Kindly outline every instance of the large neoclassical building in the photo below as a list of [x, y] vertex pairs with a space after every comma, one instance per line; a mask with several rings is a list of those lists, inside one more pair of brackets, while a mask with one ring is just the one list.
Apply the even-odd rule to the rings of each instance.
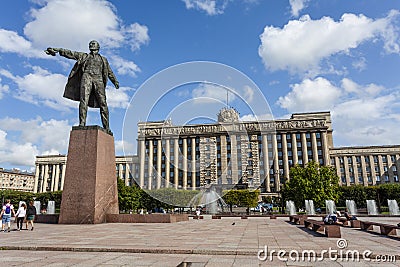
[[[228, 188], [238, 185], [253, 189], [260, 189], [263, 194], [276, 195], [284, 182], [289, 179], [290, 168], [297, 164], [303, 166], [310, 161], [315, 161], [322, 165], [335, 165], [342, 186], [355, 184], [372, 185], [383, 183], [399, 183], [398, 172], [400, 165], [400, 145], [390, 146], [342, 147], [335, 148], [333, 144], [331, 116], [329, 112], [303, 113], [292, 114], [291, 119], [240, 122], [238, 113], [232, 108], [223, 108], [218, 115], [218, 122], [209, 124], [173, 125], [172, 121], [138, 122], [138, 155], [116, 157], [116, 175], [124, 180], [127, 185], [137, 184], [146, 189], [155, 189], [169, 187], [186, 190], [195, 190], [213, 185]], [[67, 162], [67, 156], [38, 156], [36, 161], [35, 192], [62, 190], [65, 166]]]

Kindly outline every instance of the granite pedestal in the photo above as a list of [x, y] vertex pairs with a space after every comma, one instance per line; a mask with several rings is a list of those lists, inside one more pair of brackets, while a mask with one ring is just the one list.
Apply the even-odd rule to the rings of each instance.
[[98, 126], [88, 126], [84, 127], [78, 126], [72, 128], [69, 144], [64, 185], [63, 190], [59, 221], [62, 224], [94, 224], [106, 222], [106, 214], [119, 214], [118, 201], [117, 182], [115, 170], [115, 149], [113, 136], [102, 128]]

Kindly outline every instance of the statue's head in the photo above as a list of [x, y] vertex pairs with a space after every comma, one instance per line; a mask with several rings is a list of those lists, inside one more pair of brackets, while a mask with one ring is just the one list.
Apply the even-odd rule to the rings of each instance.
[[100, 47], [99, 43], [95, 40], [93, 40], [89, 42], [89, 50], [92, 51], [99, 51]]

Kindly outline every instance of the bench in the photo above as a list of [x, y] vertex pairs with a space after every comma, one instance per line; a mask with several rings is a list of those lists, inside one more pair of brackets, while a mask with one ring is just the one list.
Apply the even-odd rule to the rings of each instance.
[[307, 215], [290, 215], [289, 217], [289, 221], [295, 223], [295, 224], [304, 225], [304, 220], [307, 219]]
[[379, 226], [380, 232], [380, 234], [385, 235], [397, 235], [397, 231], [395, 230], [400, 229], [400, 226], [388, 224], [375, 222], [365, 221], [359, 221], [360, 223], [360, 228], [367, 231], [369, 230], [373, 230], [373, 226]]
[[323, 232], [325, 236], [329, 237], [340, 238], [341, 238], [341, 233], [340, 226], [338, 225], [326, 225], [323, 221], [319, 221], [310, 219], [305, 219], [304, 222], [304, 226], [309, 229], [316, 232]]

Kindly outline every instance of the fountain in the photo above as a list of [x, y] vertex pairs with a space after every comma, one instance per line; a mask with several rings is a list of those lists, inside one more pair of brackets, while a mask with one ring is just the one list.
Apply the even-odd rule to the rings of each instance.
[[46, 213], [49, 214], [55, 214], [55, 201], [51, 201], [49, 200], [48, 202], [47, 209]]
[[286, 201], [286, 213], [288, 213], [290, 215], [296, 215], [297, 213], [296, 214], [296, 209], [295, 205], [293, 201]]
[[391, 200], [387, 199], [388, 203], [389, 211], [390, 215], [400, 215], [399, 207], [397, 201], [395, 200]]
[[367, 207], [368, 215], [378, 215], [378, 211], [377, 207], [376, 202], [375, 200], [367, 200]]
[[331, 214], [336, 213], [336, 208], [335, 204], [333, 200], [326, 200], [326, 214]]
[[315, 215], [315, 210], [313, 200], [305, 200], [305, 204], [306, 212], [307, 215]]
[[41, 209], [41, 205], [40, 201], [34, 201], [34, 205], [36, 209], [36, 214], [40, 214]]
[[349, 214], [354, 215], [358, 214], [357, 213], [357, 210], [356, 205], [354, 200], [346, 200], [346, 207], [349, 213]]
[[203, 190], [199, 193], [194, 196], [189, 203], [190, 208], [191, 207], [198, 207], [196, 206], [204, 207], [206, 208], [206, 212], [207, 214], [211, 214], [213, 215], [224, 211], [228, 206], [222, 198], [215, 190], [214, 188], [209, 188], [211, 189], [207, 189]]

